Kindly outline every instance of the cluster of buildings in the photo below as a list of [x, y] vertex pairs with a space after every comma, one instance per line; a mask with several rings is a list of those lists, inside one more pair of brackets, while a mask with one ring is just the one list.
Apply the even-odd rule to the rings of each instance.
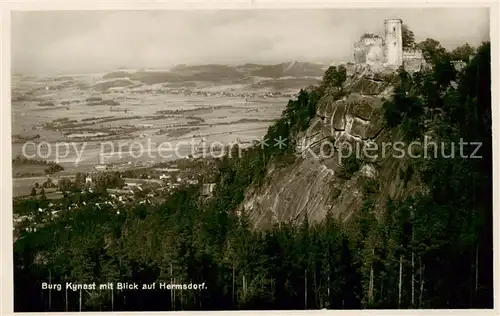
[[[187, 170], [177, 168], [177, 165], [172, 165], [168, 168], [153, 168], [148, 171], [147, 178], [144, 174], [137, 178], [129, 178], [123, 177], [125, 184], [122, 189], [108, 189], [108, 192], [115, 194], [133, 194], [139, 191], [147, 190], [148, 191], [159, 191], [175, 189], [184, 185], [196, 185], [200, 184], [197, 175]], [[97, 171], [86, 176], [85, 181], [86, 185], [91, 188], [95, 185], [96, 177], [99, 171], [104, 171], [108, 170], [108, 165], [100, 164], [93, 168]], [[202, 183], [203, 191], [203, 195], [210, 196], [215, 186], [215, 183]]]
[[193, 95], [200, 96], [207, 96], [230, 97], [241, 97], [246, 99], [251, 98], [264, 97], [262, 98], [283, 97], [292, 97], [295, 93], [288, 93], [279, 91], [271, 92], [245, 92], [223, 91], [212, 92], [208, 91], [194, 91], [183, 88], [178, 89], [172, 89], [166, 90], [166, 93], [175, 94]]
[[356, 64], [367, 64], [373, 67], [382, 67], [391, 66], [397, 68], [403, 65], [408, 72], [417, 71], [426, 66], [425, 60], [421, 50], [415, 49], [403, 49], [403, 21], [400, 19], [385, 19], [384, 26], [385, 33], [383, 37], [375, 34], [364, 34], [354, 45], [354, 59]]
[[282, 97], [293, 97], [294, 93], [290, 93], [278, 91], [270, 92], [254, 92], [218, 91], [212, 91], [192, 90], [188, 88], [183, 87], [179, 88], [170, 88], [148, 89], [140, 88], [142, 89], [135, 89], [115, 91], [117, 93], [122, 93], [143, 94], [150, 94], [153, 96], [158, 96], [162, 94], [170, 94], [190, 96], [217, 97], [233, 97], [252, 98], [261, 97], [265, 98]]
[[[426, 62], [421, 50], [413, 48], [405, 48], [403, 41], [403, 21], [400, 19], [386, 19], [384, 22], [384, 36], [371, 33], [366, 33], [361, 36], [360, 40], [354, 43], [354, 60], [355, 64], [366, 64], [375, 69], [381, 67], [398, 68], [403, 66], [407, 72], [415, 72], [430, 66]], [[453, 64], [456, 70], [460, 71], [465, 67], [466, 63], [460, 60], [454, 60]]]

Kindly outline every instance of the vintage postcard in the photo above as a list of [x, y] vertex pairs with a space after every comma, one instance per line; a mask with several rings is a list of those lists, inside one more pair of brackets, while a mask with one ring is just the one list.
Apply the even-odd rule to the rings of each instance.
[[243, 6], [172, 10], [151, 4], [145, 9], [108, 8], [44, 9], [5, 9], [9, 62], [3, 72], [8, 81], [10, 122], [3, 158], [8, 169], [5, 205], [13, 214], [4, 220], [12, 238], [5, 247], [11, 259], [13, 312], [227, 311], [240, 310], [493, 309], [494, 275], [493, 224], [492, 59], [497, 39], [491, 37], [496, 7], [490, 5], [398, 7], [276, 7], [247, 3]]

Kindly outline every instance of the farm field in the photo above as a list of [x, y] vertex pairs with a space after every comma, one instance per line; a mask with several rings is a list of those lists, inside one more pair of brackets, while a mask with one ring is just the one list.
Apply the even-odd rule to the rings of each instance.
[[[131, 167], [199, 155], [236, 142], [243, 148], [265, 134], [271, 123], [279, 117], [291, 96], [298, 92], [296, 79], [290, 78], [273, 78], [251, 77], [237, 81], [186, 81], [161, 83], [149, 83], [152, 77], [114, 78], [115, 73], [96, 73], [92, 74], [77, 74], [54, 77], [13, 77], [12, 108], [12, 158], [19, 156], [37, 160], [54, 161], [65, 169], [53, 175], [71, 175], [77, 172], [92, 172], [96, 164], [127, 164]], [[35, 182], [45, 177], [43, 165], [16, 165], [13, 169], [14, 185], [14, 196], [28, 194]], [[304, 81], [315, 83], [317, 78], [298, 78], [303, 87]], [[151, 72], [153, 79], [157, 80], [157, 73]]]

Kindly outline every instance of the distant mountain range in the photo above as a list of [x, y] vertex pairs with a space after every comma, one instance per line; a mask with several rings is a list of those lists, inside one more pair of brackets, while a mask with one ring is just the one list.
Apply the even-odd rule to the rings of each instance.
[[227, 81], [244, 83], [249, 77], [257, 77], [277, 79], [277, 78], [290, 77], [298, 78], [305, 77], [322, 77], [326, 68], [326, 65], [305, 62], [289, 62], [272, 65], [264, 65], [247, 63], [242, 65], [234, 66], [230, 66], [217, 64], [197, 65], [178, 65], [167, 71], [149, 70], [128, 71], [122, 70], [111, 72], [103, 76], [103, 80], [112, 79], [127, 78], [131, 80], [139, 81], [145, 84], [172, 83], [190, 81], [219, 82]]
[[236, 85], [252, 90], [264, 90], [275, 91], [296, 90], [306, 86], [315, 85], [319, 83], [328, 65], [305, 62], [286, 62], [277, 64], [269, 65], [250, 63], [234, 66], [217, 64], [195, 65], [178, 65], [169, 69], [149, 68], [144, 69], [134, 68], [120, 68], [116, 70], [107, 72], [74, 74], [63, 74], [56, 76], [30, 77], [17, 74], [13, 76], [15, 83], [12, 90], [12, 99], [16, 101], [39, 100], [38, 93], [69, 88], [84, 90], [91, 88], [101, 91], [106, 91], [111, 88], [132, 88], [149, 85], [164, 84], [170, 87], [197, 87], [199, 83], [203, 86]]

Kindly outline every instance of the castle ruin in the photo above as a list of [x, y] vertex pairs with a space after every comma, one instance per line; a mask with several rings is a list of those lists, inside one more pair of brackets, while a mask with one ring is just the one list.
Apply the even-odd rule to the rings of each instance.
[[407, 50], [403, 49], [403, 21], [400, 19], [385, 19], [384, 26], [385, 33], [383, 39], [381, 36], [369, 33], [363, 34], [358, 42], [354, 43], [354, 59], [356, 64], [367, 64], [373, 67], [392, 67], [396, 68], [403, 66], [408, 72], [417, 71], [426, 65], [421, 50]]

